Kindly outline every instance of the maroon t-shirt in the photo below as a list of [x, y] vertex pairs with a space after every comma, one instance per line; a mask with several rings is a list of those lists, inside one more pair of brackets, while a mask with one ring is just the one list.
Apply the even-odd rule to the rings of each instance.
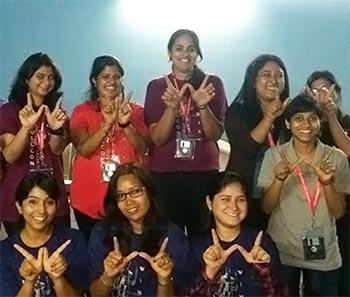
[[[188, 172], [201, 172], [219, 170], [219, 151], [217, 143], [208, 139], [205, 135], [201, 123], [199, 110], [191, 99], [189, 122], [193, 136], [196, 140], [195, 147], [194, 159], [180, 159], [174, 158], [176, 150], [176, 132], [175, 123], [170, 137], [166, 143], [160, 146], [150, 145], [149, 150], [149, 170], [156, 172], [175, 172], [179, 171]], [[156, 123], [159, 121], [166, 107], [161, 98], [168, 85], [163, 77], [151, 81], [148, 85], [145, 102], [145, 120], [148, 125]], [[219, 121], [223, 122], [226, 109], [227, 109], [227, 101], [221, 78], [210, 74], [208, 82], [213, 84], [215, 88], [215, 96], [209, 103], [209, 107], [215, 116]], [[185, 81], [176, 80], [178, 88], [181, 89]], [[173, 81], [172, 75], [168, 75], [169, 79]]]
[[[38, 160], [38, 148], [36, 135], [37, 133], [34, 129], [30, 136], [30, 140], [22, 153], [15, 162], [11, 163], [4, 162], [4, 176], [1, 183], [0, 192], [0, 220], [7, 222], [17, 222], [19, 215], [15, 206], [15, 194], [17, 187], [22, 179], [32, 170], [36, 170], [40, 165], [40, 170], [48, 169], [48, 172], [52, 173], [57, 181], [60, 190], [59, 203], [57, 210], [56, 215], [60, 216], [69, 214], [69, 206], [67, 196], [64, 189], [63, 170], [62, 157], [54, 154], [51, 150], [48, 144], [49, 137], [46, 126], [44, 124], [44, 133], [46, 136], [42, 153], [43, 156], [41, 161]], [[7, 103], [0, 108], [0, 135], [8, 133], [16, 135], [20, 129], [21, 125], [18, 114], [21, 109], [20, 106], [15, 103]]]

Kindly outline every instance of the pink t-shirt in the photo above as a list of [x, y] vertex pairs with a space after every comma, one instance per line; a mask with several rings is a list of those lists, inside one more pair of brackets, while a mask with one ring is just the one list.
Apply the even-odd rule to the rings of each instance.
[[[129, 142], [125, 134], [124, 130], [120, 128], [116, 124], [112, 138], [113, 140], [111, 145], [107, 145], [103, 142], [99, 148], [94, 153], [88, 157], [84, 157], [77, 153], [74, 160], [73, 166], [71, 190], [71, 203], [72, 207], [89, 216], [95, 218], [100, 218], [103, 214], [103, 203], [108, 183], [103, 181], [102, 177], [101, 160], [101, 154], [109, 154], [112, 149], [113, 154], [119, 158], [121, 164], [132, 162], [144, 163], [144, 156], [136, 152], [134, 148]], [[98, 103], [94, 101], [89, 101], [77, 106], [73, 111], [70, 124], [70, 130], [73, 131], [76, 129], [86, 129], [89, 135], [93, 134], [103, 124], [103, 118]], [[144, 122], [143, 107], [132, 102], [130, 105], [133, 111], [131, 117], [131, 123], [138, 133], [144, 137], [148, 137], [148, 128]]]

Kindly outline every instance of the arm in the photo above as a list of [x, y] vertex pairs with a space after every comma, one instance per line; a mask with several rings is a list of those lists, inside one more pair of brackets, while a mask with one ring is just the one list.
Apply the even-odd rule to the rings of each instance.
[[167, 106], [164, 111], [160, 119], [157, 123], [152, 124], [149, 128], [151, 141], [157, 146], [161, 146], [167, 142], [170, 136], [173, 129], [176, 117], [176, 109], [171, 107]]
[[165, 297], [174, 296], [175, 292], [174, 293], [174, 288], [172, 280], [170, 278], [162, 280], [161, 281], [158, 277], [157, 297]]
[[262, 207], [263, 211], [267, 214], [270, 214], [273, 210], [279, 203], [281, 194], [283, 188], [284, 180], [279, 180], [275, 177], [272, 184], [268, 189], [264, 189], [264, 191], [262, 199]]
[[69, 133], [67, 129], [63, 129], [63, 133], [62, 135], [54, 134], [51, 133], [50, 136], [49, 145], [52, 152], [56, 155], [61, 155], [68, 144], [69, 142]]
[[207, 107], [199, 109], [201, 122], [202, 124], [203, 130], [205, 134], [210, 140], [215, 141], [219, 140], [224, 130], [223, 125], [223, 123], [218, 120], [215, 116], [211, 109], [207, 105]]
[[123, 129], [127, 138], [130, 143], [135, 149], [135, 150], [141, 154], [142, 154], [146, 153], [148, 145], [147, 141], [145, 140], [143, 136], [138, 133], [135, 127], [131, 124], [130, 125], [124, 128]]
[[262, 120], [259, 123], [250, 133], [250, 135], [257, 143], [262, 144], [265, 142], [268, 134], [270, 132], [273, 125], [274, 120], [269, 117], [265, 116], [264, 116]]
[[111, 278], [101, 274], [101, 276], [94, 280], [92, 282], [90, 285], [90, 292], [92, 296], [97, 297], [108, 297], [111, 291], [113, 284], [114, 278]]
[[24, 127], [22, 126], [16, 135], [15, 135], [8, 133], [2, 135], [3, 143], [4, 144], [3, 149], [3, 155], [5, 159], [8, 163], [14, 163], [21, 155], [29, 142], [30, 136], [31, 128]]
[[323, 184], [323, 189], [326, 201], [327, 206], [330, 213], [333, 216], [337, 219], [341, 218], [344, 215], [345, 211], [345, 199], [344, 194], [338, 192], [335, 188], [332, 183], [330, 184]]
[[350, 139], [346, 132], [342, 127], [339, 122], [336, 116], [337, 115], [333, 115], [329, 117], [328, 118], [328, 122], [330, 131], [332, 135], [334, 141], [337, 147], [344, 151], [349, 158], [350, 156]]
[[35, 281], [31, 281], [25, 280], [20, 289], [16, 295], [16, 297], [31, 296], [35, 297], [34, 296], [34, 293]]
[[64, 297], [68, 296], [73, 297], [79, 297], [80, 295], [67, 281], [64, 277], [63, 275], [58, 278], [53, 280], [54, 289], [57, 297]]

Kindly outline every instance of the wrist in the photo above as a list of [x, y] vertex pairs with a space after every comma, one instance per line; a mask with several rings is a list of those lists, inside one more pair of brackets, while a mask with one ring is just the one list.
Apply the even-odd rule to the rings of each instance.
[[202, 277], [203, 275], [204, 279], [209, 280], [213, 280], [215, 277], [218, 271], [218, 269], [213, 269], [206, 267], [202, 274]]
[[104, 274], [105, 273], [101, 274], [100, 278], [102, 283], [107, 287], [112, 287], [113, 285], [114, 279], [110, 277], [104, 275]]
[[208, 108], [208, 105], [205, 105], [201, 106], [197, 106], [197, 107], [200, 111], [204, 111], [205, 110]]
[[105, 122], [101, 125], [101, 129], [105, 135], [108, 133], [112, 126], [112, 124], [110, 123]]
[[158, 276], [158, 280], [157, 281], [158, 285], [163, 286], [167, 286], [172, 282], [173, 278], [169, 276], [169, 277], [166, 278]]
[[60, 136], [64, 135], [64, 129], [62, 127], [57, 129], [53, 129], [49, 127], [49, 132], [51, 135]]
[[131, 122], [129, 120], [128, 122], [123, 124], [118, 122], [118, 126], [123, 129], [124, 129], [130, 126]]
[[284, 182], [286, 180], [287, 176], [282, 178], [277, 175], [275, 175], [275, 179], [281, 182]]
[[334, 178], [329, 179], [328, 181], [326, 181], [319, 179], [317, 180], [322, 184], [320, 185], [326, 186], [330, 185], [334, 183]]

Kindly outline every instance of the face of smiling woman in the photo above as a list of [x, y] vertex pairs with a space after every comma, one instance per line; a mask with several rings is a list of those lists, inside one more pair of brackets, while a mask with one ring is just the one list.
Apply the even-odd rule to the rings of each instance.
[[120, 210], [124, 216], [128, 219], [133, 228], [135, 233], [142, 233], [142, 227], [144, 219], [150, 208], [150, 202], [148, 198], [147, 192], [145, 188], [139, 179], [133, 174], [127, 174], [119, 177], [117, 184], [117, 205]]
[[215, 195], [212, 201], [207, 197], [207, 204], [209, 209], [211, 210], [215, 220], [217, 228], [223, 227], [226, 228], [233, 228], [239, 227], [241, 223], [247, 215], [247, 200], [245, 192], [240, 184], [238, 182], [229, 184], [223, 188], [220, 192]]
[[51, 227], [51, 223], [55, 217], [56, 209], [56, 201], [48, 196], [46, 192], [39, 187], [35, 186], [29, 193], [27, 198], [23, 200], [22, 205], [20, 205], [16, 202], [17, 208], [20, 214], [22, 214], [25, 221], [25, 226], [28, 230], [39, 231], [43, 231], [47, 230]]

